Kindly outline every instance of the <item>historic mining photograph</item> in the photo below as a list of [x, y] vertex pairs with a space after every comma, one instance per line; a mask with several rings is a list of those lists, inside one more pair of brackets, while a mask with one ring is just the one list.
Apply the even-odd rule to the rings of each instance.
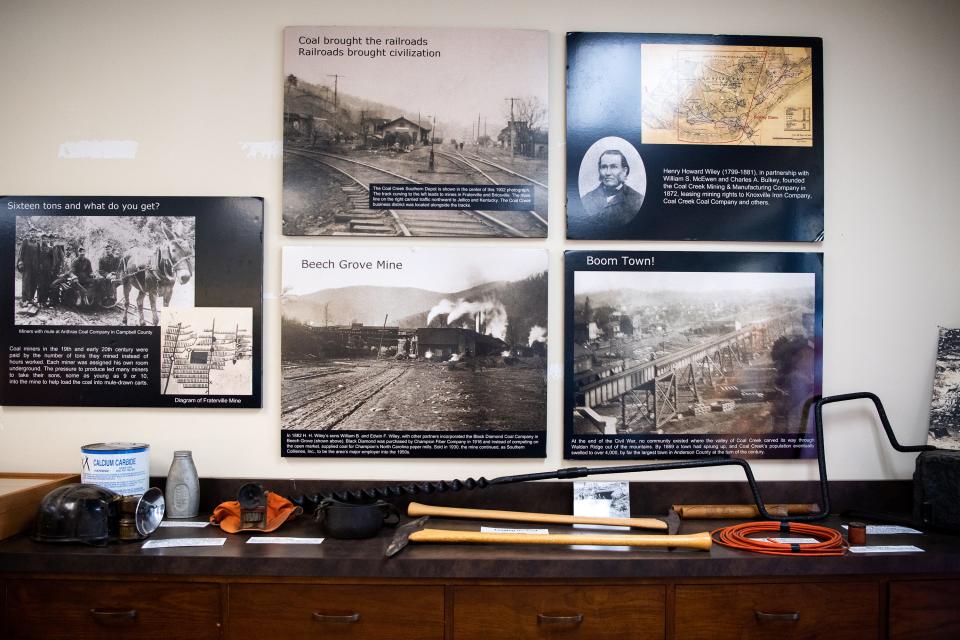
[[[548, 37], [544, 30], [347, 27], [288, 27], [284, 32], [283, 233], [289, 235], [504, 237], [546, 237], [548, 215]], [[370, 184], [437, 185], [475, 185], [490, 189], [495, 185], [521, 185], [532, 193], [531, 204], [450, 207], [434, 201], [420, 209], [396, 205], [371, 208]]]
[[15, 325], [121, 326], [126, 325], [159, 325], [159, 311], [165, 307], [190, 307], [194, 306], [195, 260], [195, 217], [186, 216], [18, 216], [16, 221], [15, 296]]
[[802, 432], [802, 407], [817, 391], [817, 364], [815, 354], [815, 273], [577, 271], [574, 275], [574, 312], [569, 329], [574, 332], [573, 374], [575, 434], [777, 434]]
[[935, 370], [928, 437], [928, 444], [941, 448], [956, 450], [960, 449], [960, 329], [939, 327], [938, 346]]
[[283, 252], [282, 341], [282, 425], [284, 429], [388, 432], [393, 431], [546, 431], [547, 252], [542, 250], [483, 248], [433, 248], [399, 249], [285, 247]]

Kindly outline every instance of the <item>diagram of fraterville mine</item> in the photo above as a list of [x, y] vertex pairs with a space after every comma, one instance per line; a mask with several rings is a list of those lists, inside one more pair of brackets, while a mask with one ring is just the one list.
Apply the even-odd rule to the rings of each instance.
[[252, 393], [252, 314], [250, 309], [193, 308], [170, 310], [164, 319], [162, 333], [161, 392], [165, 395], [248, 395]]

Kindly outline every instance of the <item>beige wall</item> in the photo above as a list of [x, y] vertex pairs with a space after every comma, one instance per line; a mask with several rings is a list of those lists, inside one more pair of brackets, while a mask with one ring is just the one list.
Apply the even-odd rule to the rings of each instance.
[[[958, 2], [705, 1], [592, 3], [579, 1], [402, 2], [402, 13], [394, 2], [256, 1], [84, 1], [0, 0], [0, 193], [40, 195], [254, 195], [266, 197], [264, 408], [258, 411], [4, 408], [0, 414], [0, 471], [79, 470], [79, 445], [112, 439], [151, 443], [151, 472], [164, 475], [175, 449], [192, 449], [201, 475], [232, 477], [351, 478], [444, 478], [531, 472], [562, 467], [562, 249], [567, 248], [802, 250], [817, 247], [762, 243], [566, 243], [563, 239], [563, 143], [564, 32], [586, 30], [822, 36], [824, 41], [826, 171], [825, 394], [870, 390], [880, 395], [903, 442], [919, 442], [925, 437], [938, 324], [960, 326], [958, 189], [960, 134]], [[385, 24], [544, 28], [550, 30], [551, 152], [551, 252], [549, 444], [546, 461], [286, 460], [279, 457], [279, 293], [281, 246], [333, 243], [280, 235], [281, 160], [261, 153], [281, 140], [282, 28], [288, 25]], [[835, 479], [909, 478], [914, 457], [890, 451], [866, 407], [843, 406], [828, 412], [828, 468]], [[83, 140], [130, 140], [139, 143], [134, 160], [58, 159], [62, 143]], [[758, 462], [760, 479], [806, 479], [816, 474], [810, 463]], [[704, 470], [643, 478], [700, 480], [738, 478], [736, 473]], [[524, 241], [517, 246], [542, 246], [544, 242]]]

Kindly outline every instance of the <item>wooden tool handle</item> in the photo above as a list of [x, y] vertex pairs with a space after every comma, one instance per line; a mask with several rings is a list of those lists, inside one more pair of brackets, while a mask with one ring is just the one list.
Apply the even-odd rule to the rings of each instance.
[[[672, 509], [683, 519], [751, 519], [759, 516], [759, 511], [755, 505], [720, 504], [713, 505], [708, 504], [704, 505], [672, 505]], [[764, 507], [770, 515], [777, 516], [786, 516], [796, 514], [807, 514], [816, 512], [819, 506], [815, 504], [768, 504]]]
[[466, 518], [509, 521], [544, 523], [555, 524], [584, 524], [618, 526], [663, 530], [667, 530], [668, 526], [666, 522], [653, 518], [616, 518], [573, 516], [569, 515], [476, 509], [455, 508], [434, 506], [411, 502], [408, 507], [408, 515], [412, 517], [423, 516], [458, 518]]
[[707, 532], [694, 534], [676, 535], [584, 534], [540, 534], [496, 533], [431, 529], [423, 529], [410, 534], [409, 540], [416, 542], [479, 543], [506, 544], [561, 545], [629, 546], [636, 547], [677, 547], [710, 550], [712, 543], [711, 535]]

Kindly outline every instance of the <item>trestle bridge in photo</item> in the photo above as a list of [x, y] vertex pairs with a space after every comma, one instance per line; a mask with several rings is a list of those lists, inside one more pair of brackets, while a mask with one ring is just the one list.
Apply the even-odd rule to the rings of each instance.
[[614, 433], [611, 419], [599, 415], [592, 408], [615, 402], [620, 402], [622, 424], [627, 424], [627, 404], [635, 405], [639, 413], [652, 416], [652, 425], [655, 430], [681, 415], [689, 405], [697, 406], [702, 404], [701, 390], [707, 387], [714, 388], [725, 375], [748, 364], [752, 354], [769, 349], [777, 338], [785, 334], [791, 325], [787, 316], [756, 322], [747, 327], [721, 335], [707, 342], [701, 343], [619, 371], [609, 368], [603, 370], [599, 379], [588, 381], [581, 375], [582, 382], [576, 391], [574, 411], [587, 421], [609, 433]]

